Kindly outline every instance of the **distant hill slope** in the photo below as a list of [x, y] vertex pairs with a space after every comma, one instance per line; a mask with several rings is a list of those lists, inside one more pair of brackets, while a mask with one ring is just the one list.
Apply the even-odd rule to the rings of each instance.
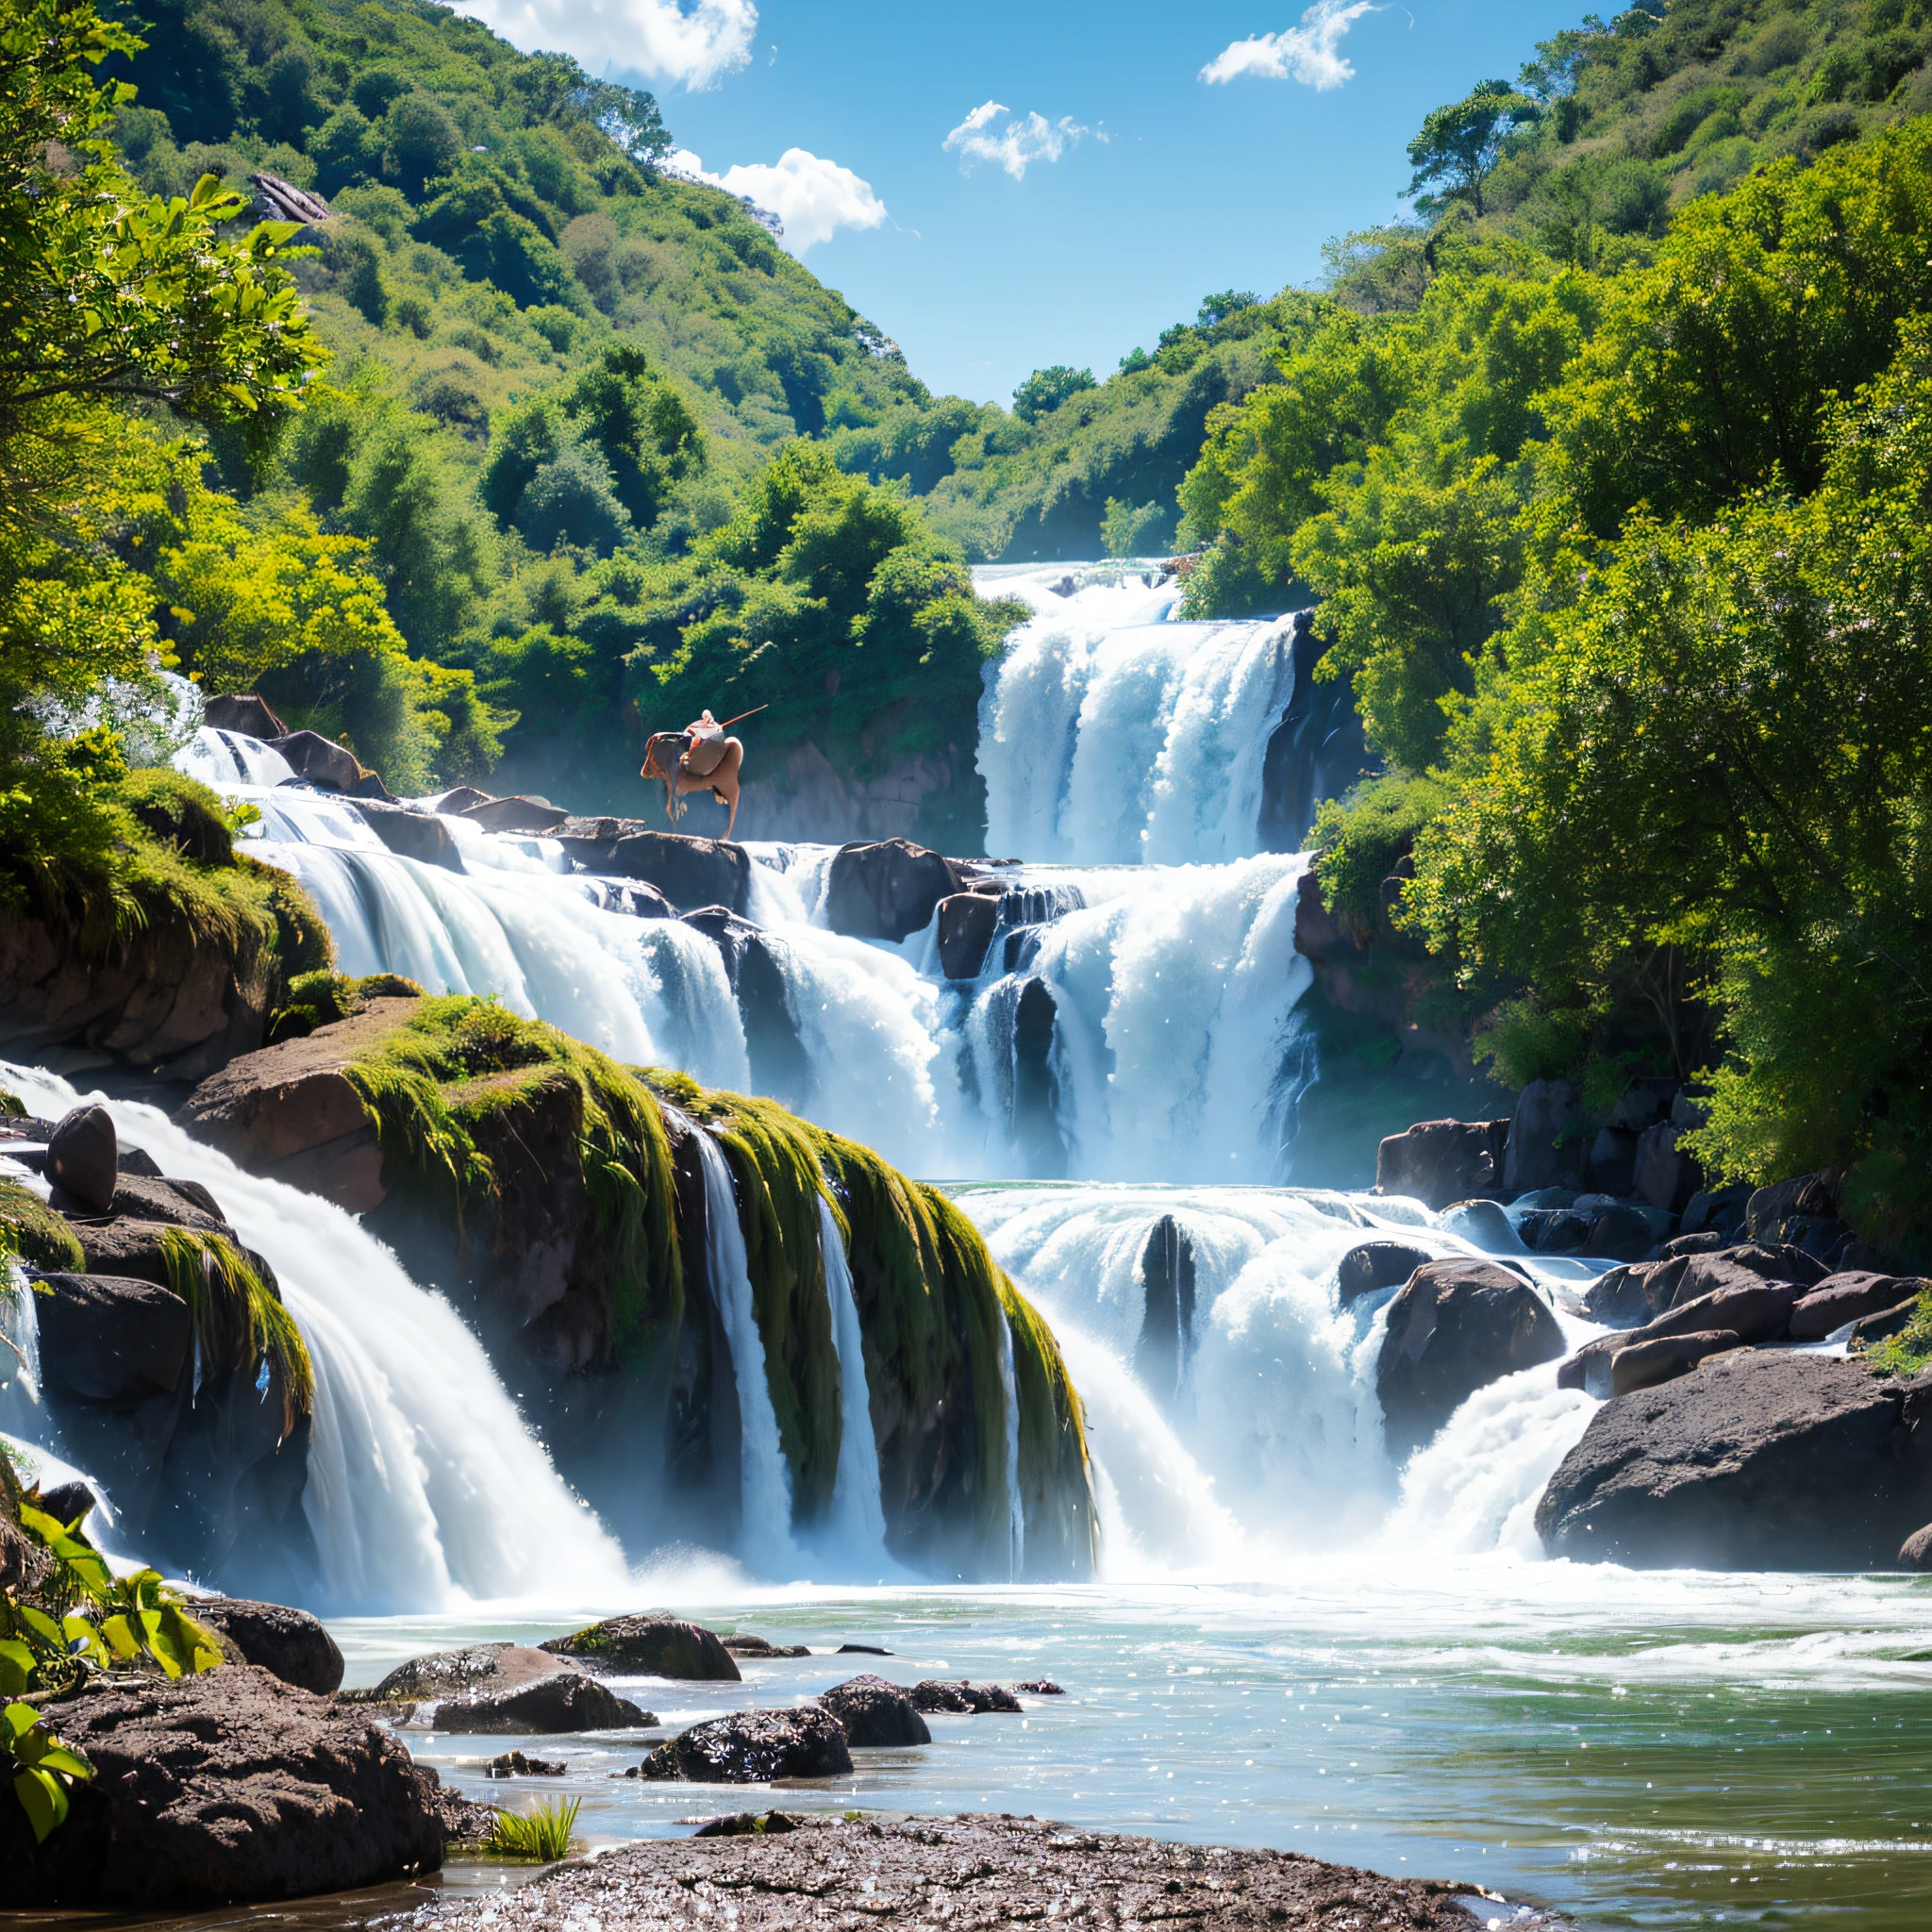
[[322, 258], [304, 274], [325, 337], [348, 363], [462, 437], [480, 438], [491, 408], [589, 363], [615, 329], [640, 341], [683, 388], [729, 473], [793, 435], [817, 433], [844, 406], [882, 408], [925, 397], [893, 345], [788, 254], [731, 194], [656, 175], [646, 164], [665, 141], [651, 98], [592, 88], [556, 57], [525, 57], [481, 26], [426, 0], [136, 0], [125, 11], [148, 41], [128, 73], [140, 92], [116, 132], [139, 177], [157, 191], [182, 192], [205, 171], [238, 183], [263, 169], [327, 196], [343, 219], [322, 231]]

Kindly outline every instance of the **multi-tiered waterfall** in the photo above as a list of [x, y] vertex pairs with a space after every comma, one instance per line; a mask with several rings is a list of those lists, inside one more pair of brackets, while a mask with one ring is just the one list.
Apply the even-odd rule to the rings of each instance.
[[[1363, 1544], [1388, 1533], [1483, 1546], [1524, 1541], [1525, 1507], [1592, 1407], [1542, 1372], [1488, 1392], [1403, 1472], [1390, 1463], [1373, 1383], [1381, 1296], [1339, 1307], [1334, 1274], [1341, 1254], [1379, 1225], [1443, 1253], [1466, 1244], [1413, 1205], [1291, 1189], [1297, 1101], [1319, 1072], [1298, 1013], [1310, 971], [1295, 949], [1300, 842], [1316, 798], [1352, 778], [1361, 753], [1335, 688], [1310, 683], [1305, 630], [1292, 619], [1207, 625], [1174, 622], [1175, 586], [1144, 570], [989, 572], [1035, 608], [987, 681], [979, 739], [998, 910], [976, 971], [947, 976], [934, 923], [895, 944], [841, 936], [826, 917], [831, 846], [755, 845], [747, 911], [782, 987], [783, 1022], [795, 1042], [777, 1098], [915, 1174], [952, 1182], [1002, 1263], [1051, 1318], [1087, 1409], [1108, 1564], [1259, 1571], [1312, 1545]], [[121, 1108], [130, 1134], [213, 1189], [278, 1274], [319, 1369], [307, 1515], [331, 1601], [383, 1607], [542, 1591], [590, 1603], [622, 1595], [624, 1557], [529, 1439], [481, 1345], [341, 1210], [234, 1170], [148, 1110]], [[176, 761], [258, 809], [248, 849], [299, 877], [325, 916], [344, 972], [401, 974], [431, 991], [490, 993], [631, 1063], [678, 1068], [708, 1085], [755, 1091], [761, 1064], [741, 982], [711, 932], [680, 919], [634, 917], [623, 891], [573, 866], [559, 842], [443, 816], [455, 865], [393, 852], [352, 802], [295, 785], [271, 747], [205, 728]], [[829, 1520], [799, 1537], [724, 1162], [706, 1142], [711, 1273], [738, 1384], [744, 1557], [766, 1574], [881, 1574], [886, 1565], [857, 1310], [827, 1216], [825, 1283], [847, 1421]], [[541, 1553], [501, 1495], [548, 1496]], [[29, 1097], [52, 1112], [68, 1095], [43, 1080]], [[1458, 1515], [1427, 1501], [1445, 1483], [1461, 1498]]]

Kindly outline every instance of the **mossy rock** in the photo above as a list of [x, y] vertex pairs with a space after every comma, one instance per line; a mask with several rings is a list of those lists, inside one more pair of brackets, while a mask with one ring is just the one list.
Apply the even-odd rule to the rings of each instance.
[[84, 1271], [86, 1263], [81, 1244], [63, 1218], [20, 1182], [0, 1178], [0, 1244], [29, 1265], [48, 1273], [75, 1273]]
[[538, 1647], [548, 1653], [575, 1658], [592, 1666], [625, 1674], [641, 1674], [693, 1681], [741, 1681], [741, 1672], [716, 1634], [704, 1626], [664, 1616], [628, 1615], [606, 1620], [566, 1637], [544, 1641]]

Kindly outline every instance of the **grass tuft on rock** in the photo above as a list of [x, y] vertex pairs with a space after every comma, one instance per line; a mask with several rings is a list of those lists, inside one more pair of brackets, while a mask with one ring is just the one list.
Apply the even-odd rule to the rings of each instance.
[[171, 1225], [160, 1234], [163, 1260], [171, 1290], [188, 1305], [204, 1362], [245, 1371], [266, 1362], [282, 1390], [284, 1436], [293, 1429], [297, 1419], [313, 1412], [314, 1369], [299, 1327], [276, 1293], [237, 1246], [225, 1236]]
[[17, 1255], [27, 1265], [51, 1273], [76, 1273], [85, 1271], [85, 1256], [79, 1241], [61, 1216], [19, 1181], [0, 1178], [0, 1251]]
[[1919, 1292], [1914, 1310], [1905, 1328], [1865, 1351], [1863, 1358], [1874, 1372], [1907, 1379], [1932, 1365], [1932, 1287]]
[[507, 1858], [555, 1863], [568, 1857], [582, 1800], [540, 1801], [531, 1812], [525, 1814], [498, 1810], [491, 1835], [481, 1842], [481, 1850], [488, 1855]]

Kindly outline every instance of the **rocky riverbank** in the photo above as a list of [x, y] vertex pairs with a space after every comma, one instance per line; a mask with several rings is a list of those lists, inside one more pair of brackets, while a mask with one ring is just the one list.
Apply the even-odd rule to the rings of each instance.
[[1430, 1881], [1396, 1879], [1288, 1854], [1186, 1846], [1084, 1831], [1026, 1817], [914, 1818], [896, 1823], [805, 1819], [779, 1812], [725, 1821], [692, 1839], [626, 1846], [486, 1904], [451, 1902], [425, 1907], [408, 1922], [425, 1932], [466, 1932], [486, 1923], [503, 1932], [545, 1932], [593, 1918], [610, 1932], [727, 1923], [745, 1932], [808, 1932], [808, 1928], [916, 1928], [937, 1924], [996, 1926], [1039, 1923], [1094, 1927], [1157, 1924], [1191, 1932], [1227, 1932], [1252, 1926], [1400, 1928], [1400, 1932], [1453, 1932], [1481, 1924], [1461, 1901], [1468, 1890]]

